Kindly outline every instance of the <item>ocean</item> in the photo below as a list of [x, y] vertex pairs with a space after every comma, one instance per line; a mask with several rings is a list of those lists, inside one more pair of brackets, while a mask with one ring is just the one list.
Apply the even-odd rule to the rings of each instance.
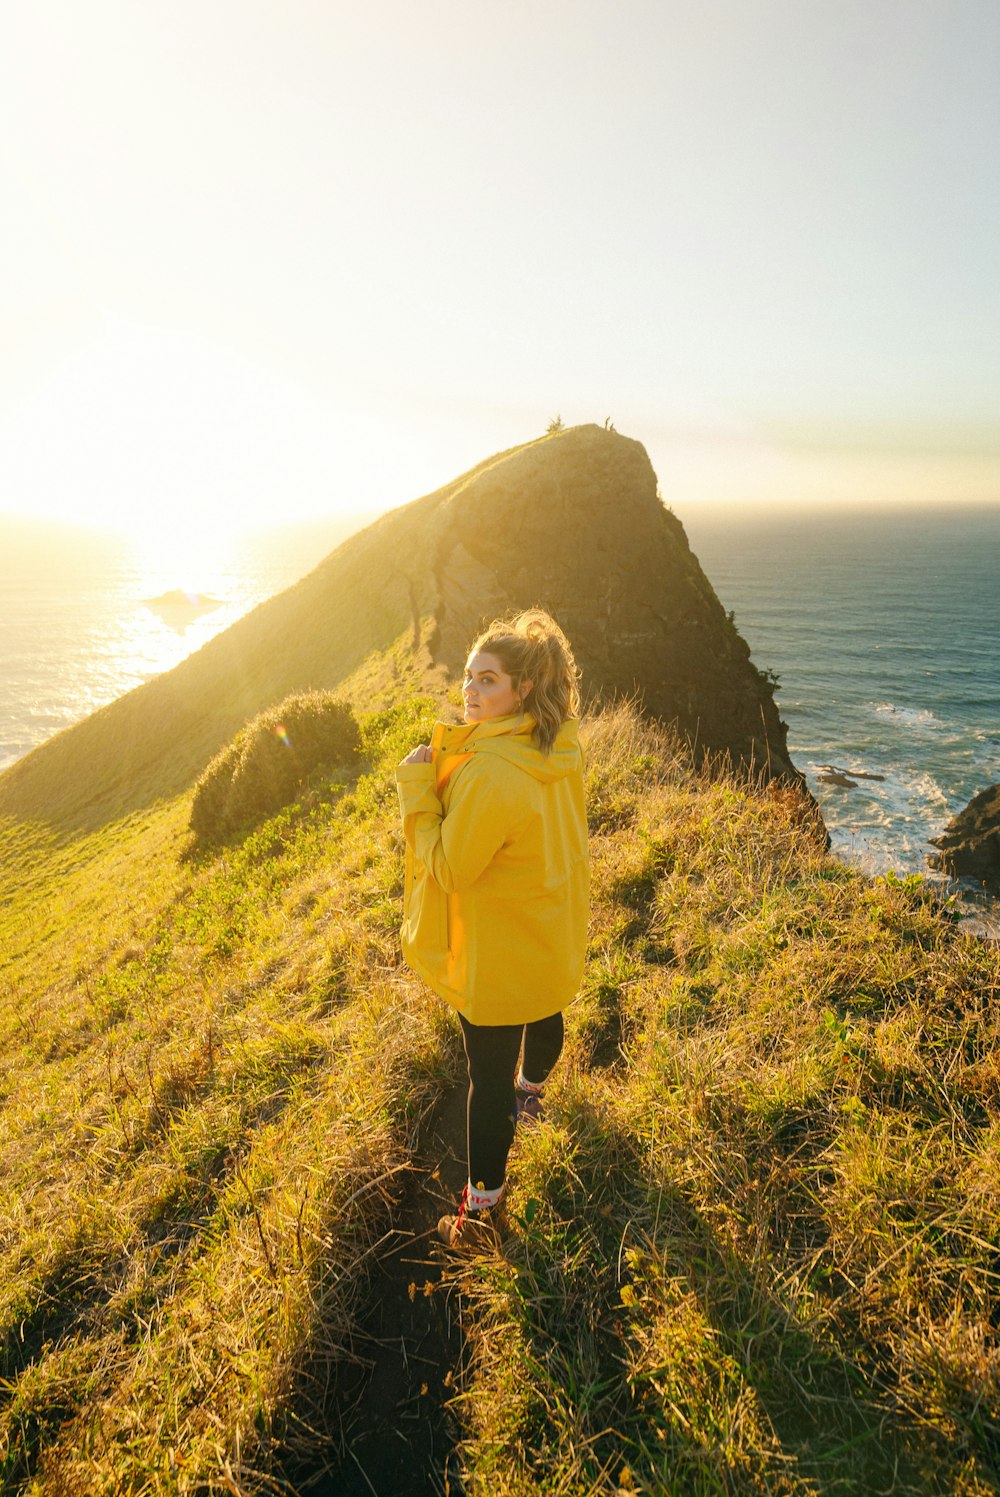
[[[168, 539], [148, 546], [113, 534], [58, 524], [0, 517], [0, 770], [55, 733], [176, 664], [258, 604], [301, 578], [363, 521], [357, 517], [303, 524], [243, 537], [229, 545], [205, 545], [198, 556], [187, 555]], [[181, 591], [206, 601], [199, 608], [185, 606], [183, 598], [159, 601]]]
[[[1000, 515], [1000, 507], [803, 513], [742, 517], [708, 513], [683, 517], [690, 542], [725, 608], [731, 611], [758, 667], [776, 672], [780, 682], [777, 703], [788, 729], [789, 750], [821, 806], [835, 853], [870, 872], [925, 872], [928, 842], [975, 793], [1000, 778]], [[833, 786], [819, 778], [827, 766], [843, 771], [853, 786]]]
[[[871, 872], [924, 871], [929, 840], [976, 791], [1000, 780], [1000, 507], [971, 509], [748, 514], [702, 511], [681, 515], [691, 544], [724, 607], [731, 611], [758, 667], [778, 673], [778, 705], [789, 728], [789, 749], [821, 805], [837, 854]], [[253, 606], [306, 574], [359, 522], [329, 521], [254, 537], [181, 569], [175, 555], [149, 553], [116, 537], [25, 521], [0, 520], [0, 769], [62, 728], [176, 663]], [[154, 601], [182, 586], [210, 596], [214, 606], [190, 617]], [[830, 785], [819, 778], [827, 765], [844, 772], [853, 787]]]

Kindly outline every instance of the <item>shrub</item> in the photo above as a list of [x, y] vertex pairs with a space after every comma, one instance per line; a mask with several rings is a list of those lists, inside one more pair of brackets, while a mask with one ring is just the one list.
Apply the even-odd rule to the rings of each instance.
[[329, 765], [350, 763], [358, 754], [361, 742], [358, 723], [349, 705], [327, 693], [315, 692], [291, 696], [250, 721], [207, 766], [196, 787], [189, 825], [201, 840], [217, 841], [273, 813], [295, 798], [302, 785], [315, 770]]

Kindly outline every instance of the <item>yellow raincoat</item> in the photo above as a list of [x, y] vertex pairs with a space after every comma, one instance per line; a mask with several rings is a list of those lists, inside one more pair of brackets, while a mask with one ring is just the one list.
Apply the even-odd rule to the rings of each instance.
[[532, 743], [533, 717], [517, 715], [469, 725], [436, 724], [432, 741], [433, 763], [400, 765], [395, 773], [406, 841], [406, 869], [401, 950], [408, 965], [436, 992], [476, 1025], [521, 1024], [557, 1013], [573, 998], [581, 981], [587, 940], [589, 871], [582, 754], [575, 719], [564, 722], [548, 756]]

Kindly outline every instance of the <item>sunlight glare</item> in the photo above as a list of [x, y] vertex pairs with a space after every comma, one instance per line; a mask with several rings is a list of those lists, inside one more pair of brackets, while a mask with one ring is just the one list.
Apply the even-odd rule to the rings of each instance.
[[131, 550], [131, 562], [142, 597], [153, 597], [176, 590], [193, 595], [204, 594], [223, 599], [231, 580], [236, 551], [236, 539], [219, 517], [207, 517], [196, 525], [189, 520], [171, 523], [168, 517], [146, 517], [125, 531]]

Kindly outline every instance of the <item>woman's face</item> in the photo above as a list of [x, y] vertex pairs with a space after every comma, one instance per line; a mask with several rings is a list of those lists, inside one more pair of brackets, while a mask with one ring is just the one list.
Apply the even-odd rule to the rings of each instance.
[[[498, 656], [485, 652], [471, 655], [467, 663], [463, 684], [464, 713], [466, 722], [473, 723], [513, 714], [520, 710], [521, 702], [510, 675], [504, 672]], [[530, 683], [523, 683], [522, 693], [530, 689]]]

